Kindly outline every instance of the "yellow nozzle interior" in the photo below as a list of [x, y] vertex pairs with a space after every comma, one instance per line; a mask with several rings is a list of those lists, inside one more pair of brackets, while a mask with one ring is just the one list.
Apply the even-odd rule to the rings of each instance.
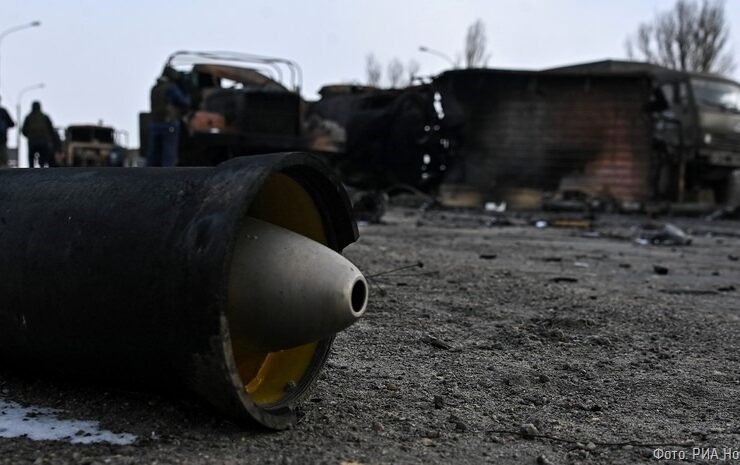
[[[266, 353], [239, 352], [238, 347], [242, 345], [232, 339], [232, 347], [238, 372], [247, 393], [256, 405], [267, 406], [278, 404], [289, 397], [292, 392], [301, 385], [313, 364], [320, 343], [312, 343], [290, 349]], [[268, 179], [253, 200], [248, 215], [287, 229], [321, 243], [327, 245], [327, 237], [321, 215], [312, 197], [299, 183], [289, 176], [281, 173], [275, 173]], [[231, 338], [238, 337], [239, 331], [230, 326]]]

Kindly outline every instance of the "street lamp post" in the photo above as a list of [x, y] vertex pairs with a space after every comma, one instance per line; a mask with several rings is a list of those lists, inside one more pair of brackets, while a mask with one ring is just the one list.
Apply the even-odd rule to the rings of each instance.
[[12, 27], [0, 33], [0, 45], [2, 44], [2, 40], [8, 35], [14, 32], [33, 27], [37, 27], [41, 25], [41, 21], [32, 21], [32, 22]]
[[431, 49], [425, 46], [420, 46], [418, 51], [428, 53], [439, 57], [443, 59], [449, 63], [452, 68], [455, 68], [456, 66], [454, 62], [450, 57], [443, 53], [437, 50]]
[[23, 95], [27, 92], [33, 90], [45, 88], [45, 83], [38, 83], [24, 88], [19, 92], [16, 101], [16, 147], [18, 167], [31, 167], [28, 158], [28, 154], [26, 154], [25, 163], [21, 163], [21, 128], [22, 124], [21, 117], [21, 102]]

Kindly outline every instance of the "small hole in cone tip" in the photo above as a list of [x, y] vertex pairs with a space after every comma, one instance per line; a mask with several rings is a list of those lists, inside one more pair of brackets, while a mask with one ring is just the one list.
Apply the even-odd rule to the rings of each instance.
[[360, 314], [364, 312], [367, 301], [367, 289], [365, 281], [359, 278], [354, 284], [352, 289], [351, 296], [351, 301], [352, 311], [356, 314]]

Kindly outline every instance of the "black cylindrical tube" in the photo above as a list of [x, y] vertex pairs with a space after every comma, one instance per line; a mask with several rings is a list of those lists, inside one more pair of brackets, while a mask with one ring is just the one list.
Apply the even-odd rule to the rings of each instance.
[[[358, 237], [344, 190], [319, 161], [309, 155], [293, 153], [237, 158], [213, 168], [147, 168], [137, 169], [91, 168], [0, 170], [0, 362], [39, 372], [47, 371], [161, 389], [185, 388], [193, 391], [233, 418], [252, 419], [272, 428], [286, 428], [293, 420], [291, 399], [258, 406], [249, 396], [239, 378], [230, 345], [226, 306], [229, 268], [236, 235], [265, 183], [277, 175], [288, 178], [307, 193], [321, 218], [327, 246], [339, 252]], [[304, 382], [311, 383], [326, 356], [331, 340], [324, 340], [317, 346]], [[283, 198], [275, 206], [289, 205], [291, 200]]]

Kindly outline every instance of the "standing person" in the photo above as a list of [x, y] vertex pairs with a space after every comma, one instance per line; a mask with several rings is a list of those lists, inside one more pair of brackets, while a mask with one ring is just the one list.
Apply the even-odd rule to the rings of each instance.
[[0, 106], [0, 168], [6, 167], [8, 163], [7, 142], [7, 130], [15, 126], [15, 122], [14, 122], [9, 114], [6, 109]]
[[34, 167], [34, 157], [38, 155], [40, 167], [49, 166], [54, 166], [54, 151], [59, 148], [58, 145], [59, 138], [49, 117], [41, 111], [41, 104], [37, 101], [32, 102], [32, 110], [23, 122], [22, 133], [28, 140], [28, 151], [29, 167]]
[[177, 71], [166, 65], [162, 74], [158, 79], [156, 84], [152, 87], [150, 95], [151, 109], [151, 117], [148, 129], [149, 133], [148, 137], [147, 166], [176, 166], [178, 159], [178, 147], [180, 120], [184, 112], [190, 106], [190, 99], [182, 92], [177, 83]]

